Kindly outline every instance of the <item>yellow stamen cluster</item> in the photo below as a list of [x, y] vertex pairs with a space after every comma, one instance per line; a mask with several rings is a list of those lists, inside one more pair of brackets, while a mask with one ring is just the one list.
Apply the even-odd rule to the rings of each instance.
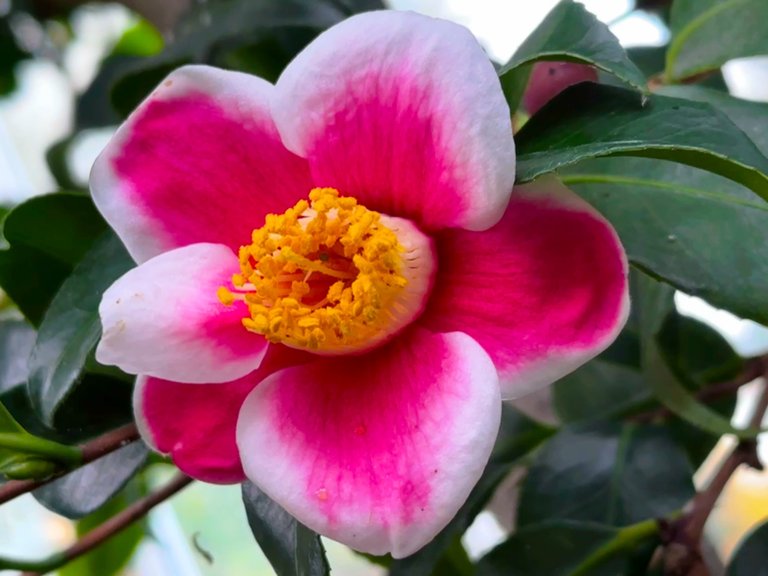
[[391, 307], [408, 282], [402, 272], [404, 251], [395, 233], [384, 225], [379, 214], [369, 210], [350, 197], [341, 197], [334, 188], [315, 188], [309, 195], [310, 202], [302, 200], [281, 215], [268, 214], [264, 226], [253, 231], [251, 244], [240, 248], [239, 257], [241, 271], [233, 276], [233, 289], [219, 287], [218, 297], [226, 306], [243, 299], [251, 315], [243, 319], [243, 325], [250, 331], [262, 334], [269, 340], [295, 347], [332, 353], [362, 346], [386, 326], [390, 319]]

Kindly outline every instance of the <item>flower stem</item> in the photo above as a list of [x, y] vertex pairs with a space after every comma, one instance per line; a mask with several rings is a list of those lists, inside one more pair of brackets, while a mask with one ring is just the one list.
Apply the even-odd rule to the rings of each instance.
[[47, 558], [39, 561], [19, 561], [0, 558], [0, 569], [12, 569], [25, 571], [21, 576], [40, 576], [57, 569], [67, 563], [76, 559], [92, 550], [133, 523], [145, 516], [151, 509], [174, 495], [190, 484], [194, 480], [183, 474], [179, 474], [163, 488], [142, 499], [138, 500], [84, 536], [70, 547]]
[[82, 453], [79, 448], [65, 445], [42, 438], [23, 432], [19, 433], [0, 433], [0, 448], [4, 448], [42, 456], [54, 461], [71, 466], [76, 466], [82, 462]]
[[[79, 447], [70, 447], [62, 445], [56, 445], [77, 452], [77, 461], [65, 462], [68, 468], [44, 480], [13, 480], [0, 485], [0, 505], [18, 496], [34, 490], [66, 474], [76, 468], [87, 464], [128, 444], [139, 439], [138, 430], [134, 424], [129, 424], [94, 439]], [[32, 437], [37, 440], [43, 439]]]

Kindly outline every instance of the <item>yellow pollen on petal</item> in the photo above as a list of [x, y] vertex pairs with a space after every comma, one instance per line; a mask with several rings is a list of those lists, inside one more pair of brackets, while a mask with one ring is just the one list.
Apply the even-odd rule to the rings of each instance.
[[341, 197], [334, 188], [316, 188], [309, 193], [309, 202], [302, 200], [282, 214], [267, 214], [264, 226], [253, 231], [250, 244], [239, 248], [240, 271], [232, 276], [232, 287], [218, 287], [217, 296], [224, 305], [230, 306], [237, 300], [245, 301], [249, 314], [242, 322], [247, 330], [264, 335], [269, 341], [323, 353], [338, 353], [363, 348], [383, 332], [391, 331], [392, 313], [409, 282], [404, 272], [404, 249], [395, 232], [382, 222], [381, 215], [362, 206], [353, 197]]

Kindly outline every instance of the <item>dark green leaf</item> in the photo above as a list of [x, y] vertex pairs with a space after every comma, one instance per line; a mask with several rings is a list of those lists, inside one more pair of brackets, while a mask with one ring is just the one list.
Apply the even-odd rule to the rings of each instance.
[[3, 233], [10, 247], [0, 251], [0, 286], [34, 325], [38, 325], [57, 290], [97, 237], [107, 229], [106, 224], [96, 210], [90, 198], [84, 195], [60, 193], [33, 198], [15, 208], [5, 219]]
[[210, 2], [195, 5], [180, 22], [174, 35], [176, 40], [158, 55], [138, 62], [130, 72], [126, 73], [115, 83], [112, 93], [112, 102], [118, 112], [125, 117], [171, 70], [185, 63], [213, 63], [223, 49], [231, 50], [241, 45], [253, 45], [272, 35], [279, 29], [310, 29], [318, 32], [342, 20], [350, 14], [350, 10], [378, 5], [378, 2], [356, 2], [337, 0], [274, 0], [254, 2], [239, 0], [223, 0], [214, 3]]
[[765, 26], [768, 21], [768, 4], [763, 0], [675, 0], [671, 13], [671, 25], [673, 36], [667, 53], [666, 76], [671, 80], [680, 79], [718, 68], [730, 59], [768, 53], [768, 31]]
[[5, 391], [18, 384], [26, 381], [28, 374], [28, 358], [36, 337], [35, 330], [26, 322], [22, 320], [5, 320], [0, 322], [0, 393]]
[[81, 188], [81, 184], [76, 182], [70, 170], [70, 161], [69, 156], [71, 147], [75, 139], [76, 135], [70, 135], [55, 143], [46, 150], [46, 160], [48, 167], [58, 186], [64, 189], [74, 190]]
[[148, 450], [142, 442], [134, 442], [118, 450], [64, 476], [40, 488], [33, 492], [34, 497], [47, 508], [67, 518], [81, 518], [96, 511], [121, 490], [143, 465], [147, 458]]
[[518, 49], [508, 63], [498, 72], [502, 79], [517, 68], [538, 61], [566, 61], [590, 64], [611, 74], [633, 87], [643, 92], [647, 91], [645, 77], [629, 58], [616, 37], [612, 34], [607, 26], [586, 10], [582, 4], [569, 0], [562, 0], [545, 18], [536, 29]]
[[101, 327], [98, 311], [98, 307], [103, 291], [120, 276], [133, 266], [133, 262], [116, 236], [110, 231], [98, 241], [61, 287], [43, 320], [30, 359], [29, 393], [33, 405], [45, 423], [53, 425], [58, 408], [81, 378], [86, 361], [101, 334]]
[[522, 485], [518, 515], [518, 526], [526, 526], [554, 520], [574, 520], [620, 526], [664, 516], [681, 508], [694, 494], [691, 469], [683, 452], [664, 428], [616, 423], [601, 423], [577, 428], [565, 427], [539, 451]]
[[496, 547], [477, 564], [477, 576], [616, 576], [625, 572], [624, 568], [632, 561], [632, 554], [637, 546], [647, 543], [655, 538], [656, 530], [651, 522], [622, 529], [597, 524], [568, 521], [558, 521], [520, 529], [505, 542]]
[[768, 576], [768, 523], [765, 523], [752, 530], [745, 538], [734, 553], [726, 572], [726, 576]]
[[518, 156], [518, 178], [520, 182], [530, 181], [543, 174], [564, 168], [590, 158], [609, 156], [637, 156], [671, 160], [714, 172], [744, 185], [768, 200], [768, 159], [756, 148], [755, 144], [724, 115], [708, 104], [658, 95], [642, 98], [634, 92], [614, 87], [583, 83], [565, 90], [527, 123], [517, 136]]
[[608, 158], [578, 164], [561, 175], [563, 182], [598, 209], [615, 227], [632, 263], [690, 294], [700, 296], [715, 305], [763, 323], [768, 323], [768, 302], [762, 295], [768, 291], [768, 251], [762, 249], [768, 245], [768, 205], [737, 184], [710, 173], [673, 163], [637, 158]]
[[536, 422], [506, 404], [503, 408], [501, 429], [491, 459], [478, 482], [454, 518], [431, 542], [414, 554], [405, 558], [392, 561], [390, 568], [390, 576], [409, 576], [413, 574], [431, 574], [452, 543], [464, 533], [478, 514], [482, 511], [500, 483], [520, 458], [529, 453], [554, 433], [553, 429]]
[[5, 291], [28, 320], [35, 325], [39, 325], [46, 310], [57, 290], [71, 271], [71, 267], [37, 250], [23, 246], [13, 246], [4, 250], [0, 250], [0, 288]]
[[701, 86], [665, 86], [658, 91], [662, 94], [673, 97], [703, 102], [709, 104], [724, 114], [751, 139], [764, 156], [768, 156], [768, 103], [749, 101], [734, 97], [726, 93]]
[[673, 306], [671, 288], [645, 275], [637, 274], [638, 288], [638, 296], [635, 300], [635, 305], [639, 310], [643, 369], [646, 379], [658, 400], [672, 412], [691, 424], [714, 435], [734, 434], [742, 438], [753, 438], [757, 430], [740, 430], [733, 427], [729, 420], [698, 400], [690, 390], [695, 387], [689, 380], [664, 353], [659, 342], [659, 335], [668, 314], [664, 310], [671, 311]]
[[595, 359], [555, 383], [553, 387], [553, 403], [558, 414], [564, 422], [577, 422], [604, 419], [616, 417], [649, 400], [651, 396], [640, 371], [635, 368], [599, 359]]
[[14, 247], [23, 246], [38, 250], [60, 262], [72, 266], [78, 263], [94, 242], [108, 228], [90, 198], [81, 194], [57, 193], [33, 198], [16, 207], [5, 219], [4, 234], [7, 241]]
[[242, 488], [243, 499], [249, 524], [256, 540], [277, 574], [284, 576], [324, 576], [330, 573], [323, 546], [319, 536], [301, 524], [250, 482], [245, 482]]
[[8, 18], [4, 17], [0, 19], [0, 96], [7, 95], [15, 89], [16, 85], [15, 73], [17, 64], [22, 60], [29, 57], [29, 54], [19, 48], [14, 35], [11, 29]]

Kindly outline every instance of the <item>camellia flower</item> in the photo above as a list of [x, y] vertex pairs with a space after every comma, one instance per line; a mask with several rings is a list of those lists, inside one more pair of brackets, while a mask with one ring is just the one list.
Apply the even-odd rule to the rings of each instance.
[[257, 77], [201, 66], [186, 66], [172, 73], [127, 120], [95, 163], [90, 181], [96, 204], [139, 264], [105, 292], [100, 309], [104, 334], [97, 351], [99, 361], [139, 375], [135, 393], [135, 415], [145, 440], [194, 478], [221, 484], [250, 480], [308, 527], [362, 551], [403, 557], [424, 546], [455, 514], [484, 469], [498, 430], [502, 396], [518, 395], [558, 378], [607, 347], [621, 328], [628, 310], [625, 255], [609, 223], [553, 179], [513, 189], [515, 157], [509, 111], [492, 65], [469, 31], [455, 24], [405, 12], [373, 12], [355, 16], [323, 33], [290, 64], [274, 86]]

